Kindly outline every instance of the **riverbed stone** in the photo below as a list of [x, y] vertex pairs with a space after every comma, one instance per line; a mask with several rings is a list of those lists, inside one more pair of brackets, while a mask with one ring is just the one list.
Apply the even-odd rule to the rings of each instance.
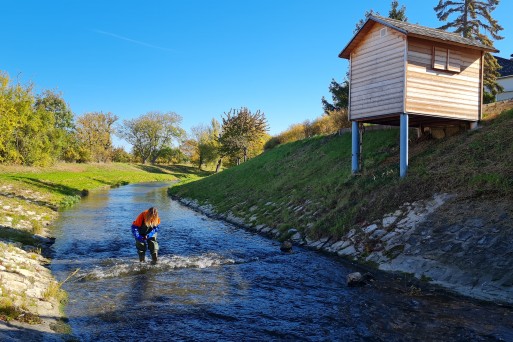
[[386, 216], [382, 221], [382, 226], [385, 228], [387, 228], [391, 226], [398, 218], [399, 217], [395, 216], [391, 215], [392, 216]]
[[387, 233], [385, 230], [379, 229], [375, 229], [370, 236], [370, 239], [375, 240], [379, 239]]
[[378, 230], [378, 228], [377, 224], [372, 224], [368, 226], [363, 229], [363, 231], [365, 234], [369, 234], [373, 233], [377, 228]]
[[291, 240], [295, 242], [299, 242], [302, 241], [302, 238], [300, 233], [298, 232], [294, 234], [291, 238]]
[[351, 245], [347, 247], [338, 251], [337, 254], [340, 256], [352, 256], [356, 254], [357, 253], [356, 249], [354, 245]]

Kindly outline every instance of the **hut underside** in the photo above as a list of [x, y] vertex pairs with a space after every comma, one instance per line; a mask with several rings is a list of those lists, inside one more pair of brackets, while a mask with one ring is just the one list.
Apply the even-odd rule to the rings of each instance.
[[[406, 113], [404, 114], [408, 114], [409, 120], [409, 127], [419, 128], [422, 127], [436, 127], [459, 126], [464, 126], [468, 128], [473, 121], [469, 121], [465, 120], [435, 116], [431, 116], [423, 114], [419, 115], [419, 114]], [[383, 125], [392, 126], [400, 126], [400, 115], [404, 113], [402, 113], [393, 114], [374, 117], [369, 117], [360, 119], [355, 121], [362, 123], [366, 123]]]

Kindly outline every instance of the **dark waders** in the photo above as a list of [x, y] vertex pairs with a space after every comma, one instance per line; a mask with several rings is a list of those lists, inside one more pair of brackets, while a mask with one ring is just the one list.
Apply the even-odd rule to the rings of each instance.
[[[142, 242], [135, 239], [137, 251], [138, 251], [139, 259], [141, 262], [145, 261], [146, 250], [149, 249], [152, 259], [152, 264], [157, 264], [157, 258], [159, 246], [157, 240], [157, 232], [152, 237]], [[139, 232], [142, 236], [146, 236], [151, 230], [143, 225], [139, 230]]]

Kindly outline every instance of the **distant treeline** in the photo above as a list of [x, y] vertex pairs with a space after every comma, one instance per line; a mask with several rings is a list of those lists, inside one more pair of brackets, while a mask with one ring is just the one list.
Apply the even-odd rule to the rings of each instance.
[[[48, 89], [37, 95], [32, 84], [24, 85], [18, 82], [12, 82], [6, 73], [0, 72], [0, 128], [2, 132], [0, 136], [0, 164], [9, 164], [35, 166], [46, 166], [58, 161], [87, 163], [85, 162], [112, 162], [148, 161], [155, 162], [160, 157], [178, 162], [185, 158], [178, 148], [170, 147], [173, 139], [182, 137], [185, 132], [178, 126], [182, 118], [174, 113], [166, 113], [152, 112], [133, 120], [128, 120], [115, 126], [119, 118], [112, 113], [92, 112], [75, 116], [69, 106], [59, 93]], [[131, 154], [121, 148], [113, 148], [112, 139], [114, 134], [124, 138], [134, 146]]]

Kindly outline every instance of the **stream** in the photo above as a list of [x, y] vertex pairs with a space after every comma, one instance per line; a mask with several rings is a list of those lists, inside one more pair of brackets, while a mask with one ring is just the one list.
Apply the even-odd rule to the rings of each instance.
[[[52, 272], [60, 282], [76, 271], [63, 285], [70, 298], [65, 310], [74, 337], [81, 341], [513, 341], [513, 318], [511, 308], [478, 301], [438, 291], [417, 288], [402, 278], [379, 274], [372, 285], [360, 287], [346, 287], [346, 276], [360, 268], [337, 258], [294, 246], [293, 253], [282, 253], [277, 242], [193, 211], [168, 197], [166, 183], [143, 183], [92, 193], [76, 206], [61, 213], [56, 225], [56, 241], [53, 247]], [[158, 265], [152, 266], [149, 262], [139, 263], [130, 227], [137, 215], [152, 205], [158, 208], [162, 223], [158, 238], [160, 248]]]

